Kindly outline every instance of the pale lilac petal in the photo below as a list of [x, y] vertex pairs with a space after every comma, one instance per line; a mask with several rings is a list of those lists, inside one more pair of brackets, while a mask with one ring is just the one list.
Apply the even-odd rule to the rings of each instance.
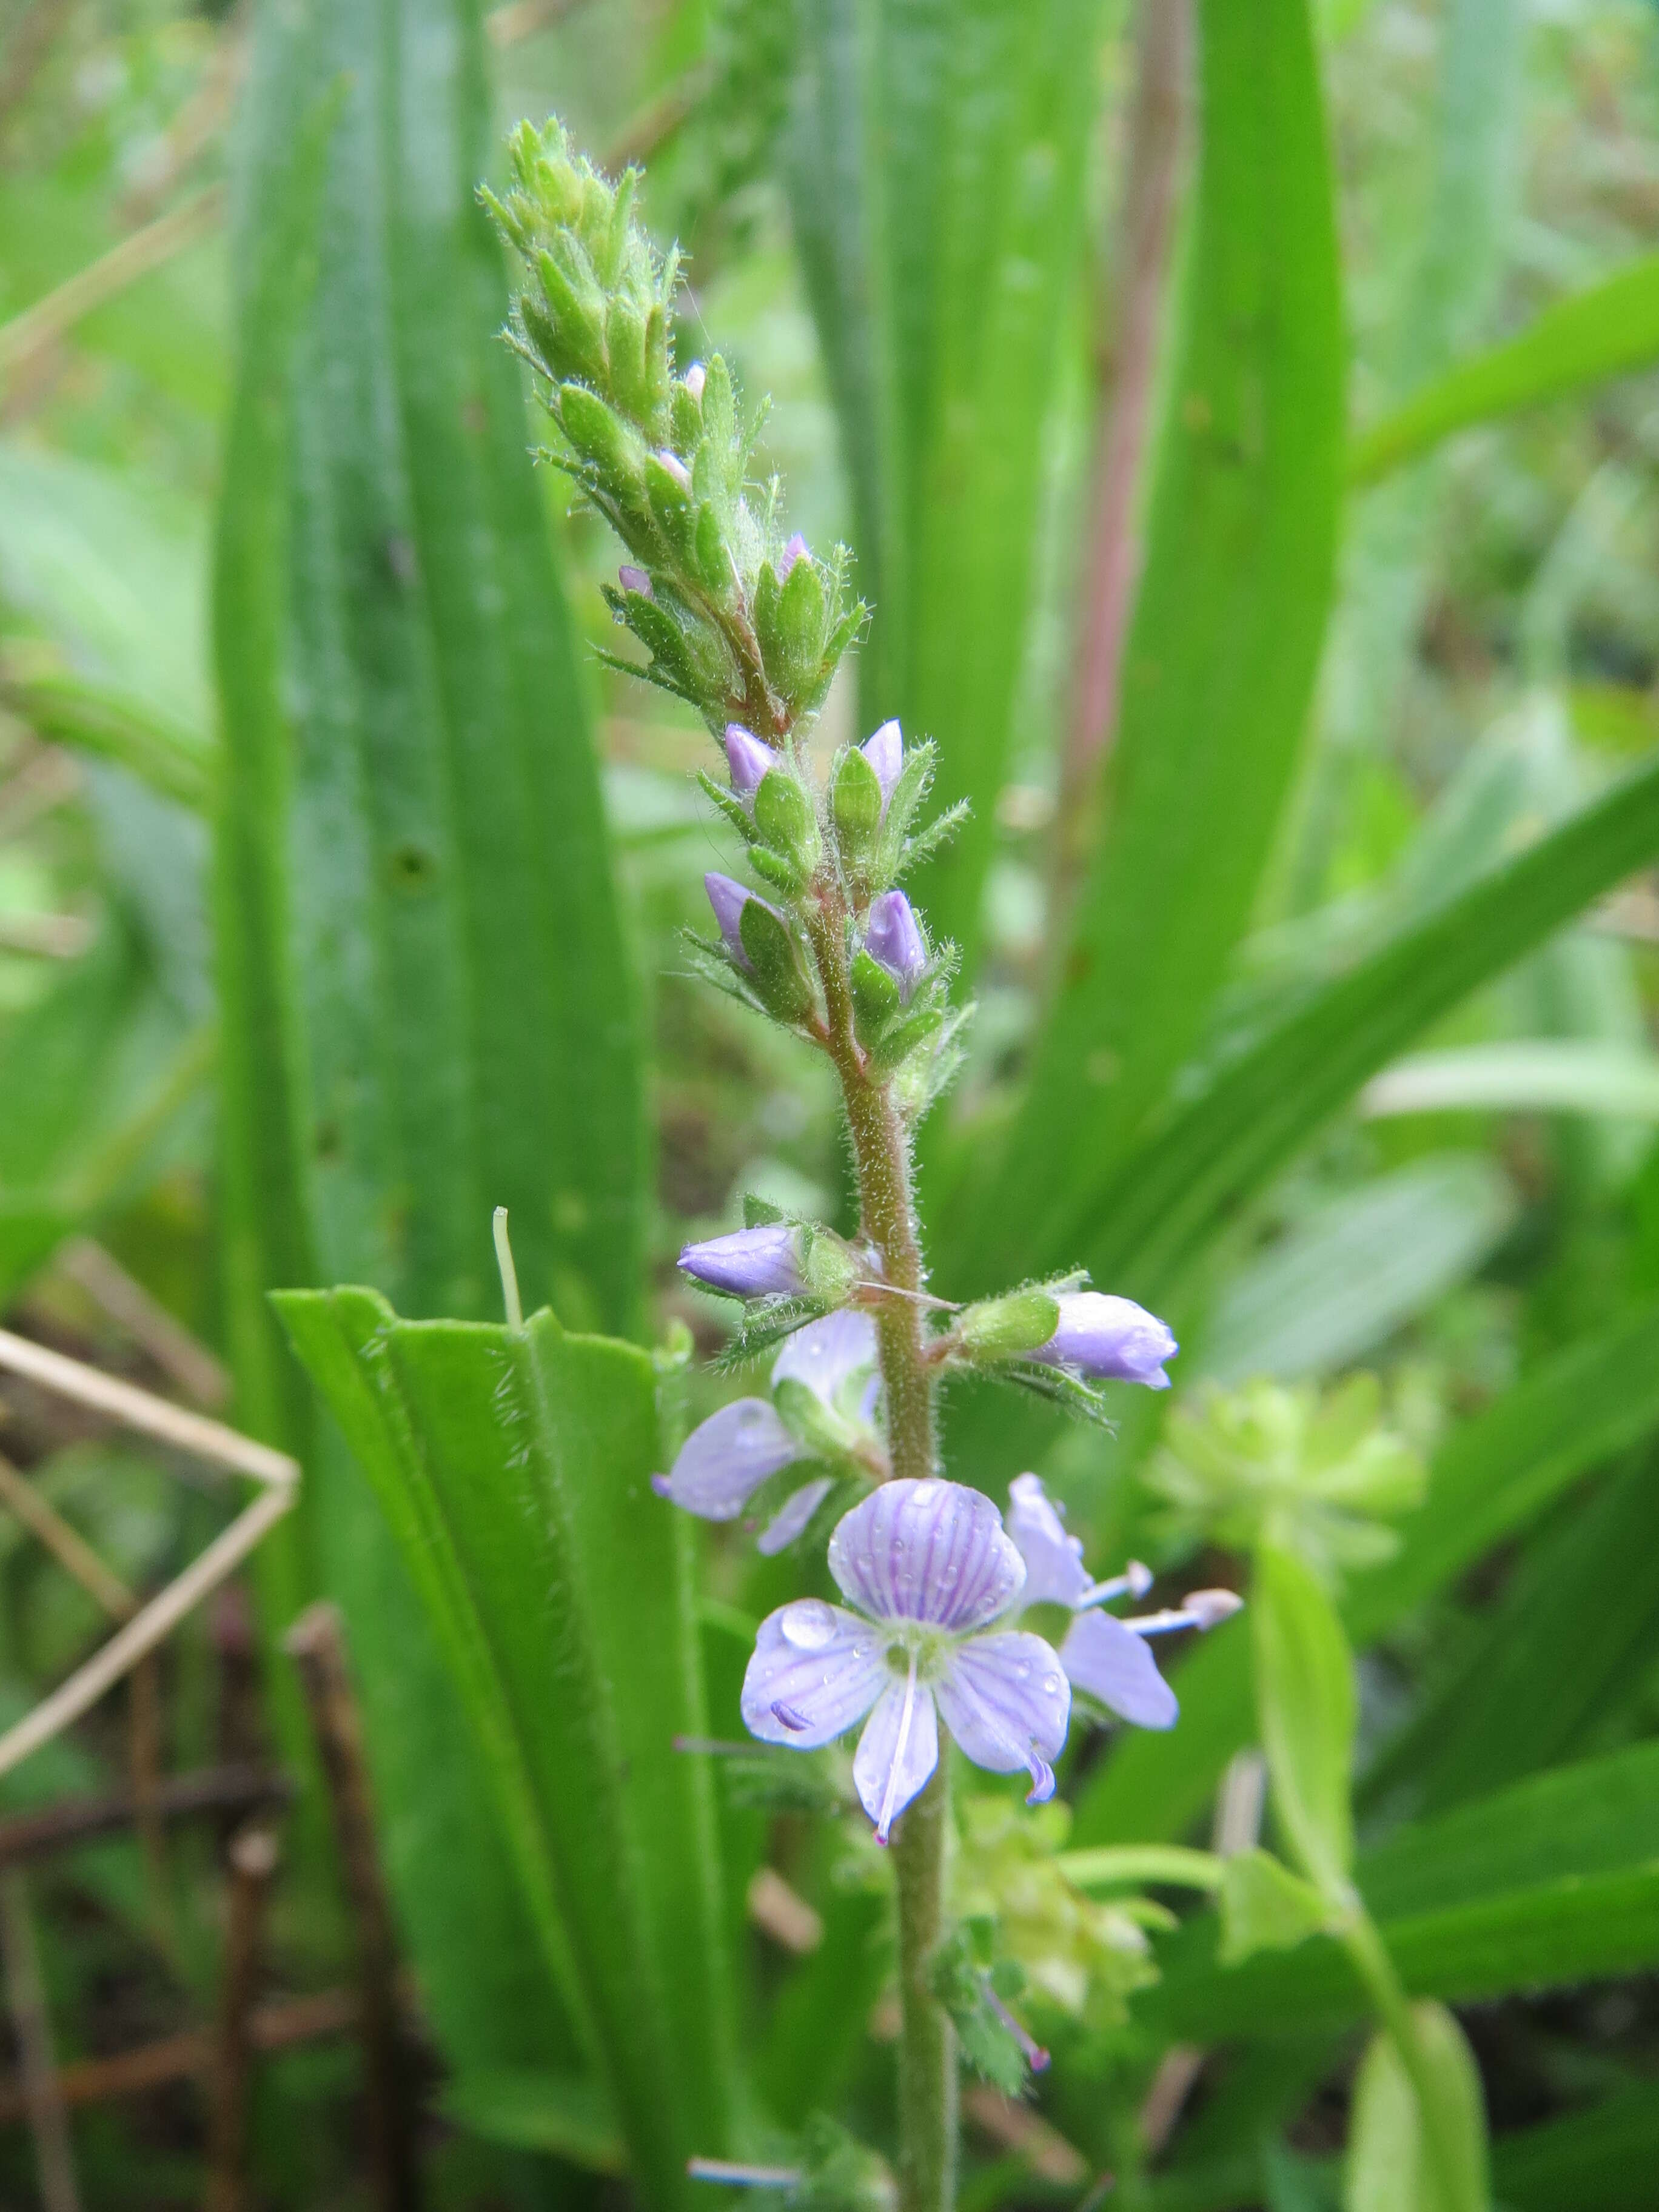
[[935, 1687], [946, 1727], [967, 1756], [992, 1772], [1012, 1772], [1026, 1767], [1034, 1784], [1027, 1802], [1038, 1802], [1054, 1794], [1052, 1763], [1064, 1745], [1070, 1711], [1070, 1686], [1058, 1656], [1042, 1638], [1022, 1631], [971, 1638], [955, 1652]]
[[962, 1632], [981, 1626], [1005, 1611], [1023, 1587], [1025, 1570], [1019, 1553], [1003, 1530], [998, 1509], [979, 1492], [943, 1480], [899, 1480], [883, 1484], [843, 1516], [831, 1536], [828, 1555], [830, 1568], [844, 1595], [873, 1619], [883, 1621], [914, 1620]]
[[877, 1840], [886, 1843], [891, 1822], [924, 1788], [939, 1762], [937, 1719], [933, 1696], [924, 1683], [890, 1677], [861, 1735], [854, 1762], [854, 1779], [862, 1804], [877, 1827]]
[[834, 1477], [823, 1477], [805, 1485], [787, 1499], [757, 1540], [757, 1549], [762, 1555], [771, 1556], [787, 1548], [805, 1531], [817, 1510], [834, 1486]]
[[1126, 1719], [1146, 1729], [1168, 1729], [1176, 1722], [1179, 1708], [1176, 1694], [1160, 1674], [1147, 1642], [1112, 1615], [1091, 1610], [1076, 1616], [1061, 1646], [1060, 1658], [1073, 1686]]
[[792, 536], [785, 548], [778, 565], [777, 573], [780, 582], [786, 581], [797, 561], [804, 556], [810, 556], [807, 543], [802, 534], [796, 532]]
[[815, 1750], [830, 1743], [862, 1719], [891, 1678], [885, 1659], [885, 1639], [866, 1621], [820, 1599], [795, 1600], [767, 1617], [761, 1625], [741, 1692], [741, 1715], [750, 1733], [763, 1741]]
[[733, 793], [745, 804], [750, 800], [767, 773], [775, 765], [778, 757], [775, 751], [740, 725], [734, 722], [726, 724], [723, 738]]
[[624, 564], [618, 569], [618, 581], [624, 592], [634, 592], [649, 599], [654, 597], [652, 583], [647, 572], [635, 566]]
[[682, 1270], [712, 1289], [743, 1297], [803, 1295], [806, 1287], [799, 1266], [800, 1240], [799, 1229], [789, 1223], [763, 1224], [682, 1248], [678, 1264]]
[[752, 970], [752, 965], [743, 946], [741, 937], [741, 917], [744, 908], [753, 894], [735, 880], [715, 870], [704, 875], [705, 890], [725, 946], [732, 959], [746, 970]]
[[701, 403], [706, 380], [706, 371], [702, 362], [696, 362], [689, 368], [683, 380], [685, 386], [696, 401]]
[[774, 1388], [787, 1378], [803, 1382], [826, 1407], [836, 1407], [842, 1385], [859, 1370], [874, 1367], [878, 1356], [875, 1325], [869, 1314], [844, 1307], [805, 1326], [787, 1339], [773, 1365], [770, 1380]]
[[901, 726], [897, 720], [890, 720], [882, 725], [860, 749], [878, 775], [884, 806], [902, 769], [903, 744]]
[[881, 895], [871, 904], [866, 933], [866, 947], [872, 958], [899, 983], [902, 1000], [908, 1001], [927, 969], [929, 954], [908, 899], [902, 890], [894, 889]]
[[683, 460], [669, 448], [661, 448], [657, 453], [656, 458], [682, 490], [689, 493], [692, 488], [692, 481], [690, 471]]
[[788, 1431], [769, 1401], [750, 1397], [729, 1403], [703, 1422], [689, 1436], [668, 1475], [652, 1478], [657, 1492], [701, 1517], [720, 1522], [735, 1518], [755, 1490], [769, 1477], [802, 1455], [802, 1447]]
[[1075, 1292], [1059, 1297], [1060, 1326], [1048, 1343], [1027, 1356], [1042, 1364], [1073, 1365], [1089, 1375], [1141, 1383], [1159, 1389], [1170, 1387], [1163, 1363], [1178, 1352], [1177, 1343], [1166, 1324], [1132, 1301], [1095, 1292]]
[[1081, 1540], [1066, 1533], [1058, 1508], [1050, 1501], [1038, 1476], [1027, 1473], [1016, 1477], [1011, 1484], [1006, 1528], [1024, 1559], [1027, 1573], [1023, 1597], [1026, 1605], [1047, 1601], [1074, 1607], [1091, 1586], [1083, 1563]]

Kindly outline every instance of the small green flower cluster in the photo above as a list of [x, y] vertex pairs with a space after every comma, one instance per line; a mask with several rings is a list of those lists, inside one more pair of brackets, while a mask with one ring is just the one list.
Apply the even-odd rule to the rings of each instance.
[[481, 196], [527, 271], [511, 312], [511, 340], [540, 379], [563, 447], [551, 457], [610, 522], [635, 558], [607, 594], [613, 612], [649, 652], [648, 665], [633, 670], [695, 706], [715, 733], [735, 720], [773, 744], [823, 702], [842, 653], [864, 626], [867, 610], [848, 593], [844, 547], [819, 562], [797, 540], [781, 541], [775, 481], [757, 513], [745, 488], [757, 422], [743, 422], [728, 369], [719, 356], [676, 374], [672, 330], [678, 256], [659, 257], [633, 216], [640, 173], [629, 168], [615, 185], [573, 149], [562, 125], [551, 119], [539, 131], [526, 121], [509, 141], [514, 181], [504, 198]]

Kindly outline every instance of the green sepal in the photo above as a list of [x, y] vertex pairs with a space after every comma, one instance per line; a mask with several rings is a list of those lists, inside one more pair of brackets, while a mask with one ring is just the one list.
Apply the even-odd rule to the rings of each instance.
[[852, 963], [850, 982], [854, 1005], [855, 1035], [866, 1049], [871, 1049], [890, 1020], [901, 1011], [901, 991], [896, 980], [861, 947]]
[[610, 390], [615, 405], [637, 422], [648, 418], [651, 410], [647, 395], [646, 346], [646, 318], [634, 301], [619, 293], [609, 300], [605, 319], [605, 337], [610, 377]]
[[763, 902], [751, 897], [744, 906], [739, 921], [739, 933], [744, 953], [751, 964], [756, 991], [768, 1012], [792, 1027], [806, 1020], [814, 1011], [814, 996], [796, 936], [781, 917]]
[[696, 515], [690, 494], [655, 453], [644, 459], [644, 482], [652, 516], [666, 544], [682, 566], [690, 567], [695, 563]]
[[919, 1006], [900, 1021], [887, 1028], [870, 1052], [873, 1066], [880, 1073], [890, 1073], [896, 1070], [915, 1053], [937, 1040], [945, 1026], [946, 1011], [938, 1004]]
[[1042, 1288], [1024, 1288], [972, 1306], [957, 1318], [952, 1332], [966, 1357], [975, 1360], [994, 1361], [1037, 1349], [1050, 1340], [1059, 1326], [1060, 1309], [1056, 1298]]
[[702, 435], [703, 426], [702, 412], [696, 397], [682, 380], [672, 384], [670, 404], [672, 442], [676, 451], [689, 459], [695, 452]]
[[708, 590], [723, 600], [731, 590], [733, 580], [733, 567], [727, 550], [724, 529], [719, 512], [712, 503], [704, 501], [697, 507], [693, 539], [693, 553], [696, 570]]
[[947, 809], [924, 830], [906, 842], [897, 871], [901, 875], [933, 856], [953, 838], [972, 811], [971, 802], [963, 798]]
[[805, 788], [788, 769], [781, 764], [768, 770], [755, 793], [754, 815], [757, 830], [770, 847], [793, 862], [800, 880], [807, 879], [816, 867], [821, 847], [817, 816]]
[[701, 409], [701, 426], [708, 446], [719, 465], [723, 488], [733, 495], [741, 482], [742, 459], [738, 460], [738, 483], [732, 482], [730, 457], [736, 441], [736, 415], [734, 397], [729, 372], [722, 356], [716, 353], [705, 363], [705, 379]]
[[769, 673], [774, 673], [780, 688], [793, 694], [812, 682], [819, 673], [825, 634], [825, 605], [823, 583], [816, 564], [807, 554], [798, 556], [780, 592], [774, 622], [775, 642], [767, 651]]
[[773, 1386], [772, 1395], [776, 1410], [791, 1433], [815, 1456], [832, 1461], [844, 1457], [854, 1449], [859, 1440], [850, 1427], [804, 1381], [787, 1376]]
[[638, 512], [644, 505], [643, 470], [644, 449], [637, 434], [596, 394], [582, 385], [572, 382], [561, 386], [558, 396], [558, 421], [574, 450], [593, 471], [600, 487], [629, 512]]
[[743, 1200], [744, 1225], [747, 1229], [787, 1222], [793, 1218], [784, 1210], [751, 1193], [746, 1193]]
[[1008, 2097], [1018, 2097], [1028, 2082], [1026, 2055], [1012, 2031], [991, 2003], [992, 1967], [981, 1957], [988, 1946], [983, 1939], [976, 1942], [972, 1923], [959, 1923], [935, 1949], [927, 1968], [933, 1992], [957, 2027], [963, 2055], [980, 2075]]
[[903, 765], [889, 799], [872, 870], [872, 882], [884, 889], [896, 881], [903, 870], [910, 827], [933, 783], [937, 749], [930, 739], [907, 745]]
[[777, 623], [781, 590], [775, 568], [769, 561], [763, 561], [759, 567], [753, 590], [753, 626], [764, 664], [769, 672], [777, 665], [780, 647]]
[[883, 797], [879, 778], [863, 751], [854, 747], [844, 754], [835, 773], [831, 804], [837, 847], [843, 867], [850, 878], [865, 872], [874, 849], [882, 823]]
[[1116, 1426], [1103, 1392], [1059, 1369], [1013, 1358], [988, 1367], [985, 1371], [990, 1379], [1019, 1388], [1050, 1401], [1074, 1417], [1115, 1432]]
[[670, 404], [671, 383], [667, 313], [662, 301], [653, 301], [646, 318], [642, 419], [653, 431], [666, 413], [672, 422]]
[[706, 770], [698, 769], [696, 781], [746, 844], [753, 846], [757, 835], [752, 818], [732, 793], [718, 783]]
[[805, 879], [802, 872], [789, 856], [755, 842], [751, 846], [749, 858], [756, 872], [770, 886], [790, 896], [799, 894]]
[[574, 375], [599, 382], [605, 380], [606, 368], [603, 296], [587, 279], [585, 270], [577, 274], [568, 269], [544, 246], [534, 254], [534, 267], [543, 298], [538, 301], [527, 291], [522, 303], [527, 328], [545, 353], [548, 372], [556, 382]]
[[647, 649], [683, 696], [696, 699], [697, 672], [684, 631], [660, 603], [635, 591], [622, 592], [611, 586], [601, 587], [614, 614]]

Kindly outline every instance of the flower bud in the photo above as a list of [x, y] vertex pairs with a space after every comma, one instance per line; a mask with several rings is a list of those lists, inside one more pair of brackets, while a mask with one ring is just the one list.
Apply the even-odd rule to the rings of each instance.
[[744, 908], [756, 896], [744, 886], [720, 872], [710, 871], [704, 875], [705, 889], [727, 952], [746, 972], [752, 967], [741, 940], [741, 922]]
[[738, 939], [758, 996], [775, 1018], [792, 1025], [805, 1021], [815, 1010], [814, 997], [796, 934], [776, 909], [760, 898], [750, 896], [738, 915]]
[[1057, 1300], [1060, 1319], [1053, 1336], [1029, 1356], [1042, 1364], [1074, 1367], [1088, 1376], [1130, 1381], [1159, 1389], [1170, 1387], [1163, 1363], [1179, 1350], [1167, 1325], [1129, 1299], [1089, 1291], [1061, 1294]]
[[898, 1012], [902, 1003], [898, 987], [894, 979], [862, 949], [854, 957], [850, 976], [856, 1033], [860, 1041], [868, 1048], [872, 1046], [891, 1018]]
[[952, 1333], [964, 1352], [972, 1359], [990, 1361], [1027, 1354], [1051, 1341], [1059, 1322], [1060, 1300], [1041, 1289], [1024, 1289], [971, 1306], [957, 1319]]
[[686, 372], [683, 381], [685, 387], [696, 402], [701, 404], [704, 386], [706, 373], [702, 363], [699, 362], [692, 364]]
[[769, 1296], [803, 1296], [809, 1287], [801, 1265], [807, 1231], [799, 1224], [769, 1223], [684, 1247], [677, 1262], [681, 1270], [711, 1289], [745, 1298]]
[[879, 784], [884, 810], [901, 772], [903, 763], [903, 744], [901, 726], [897, 720], [889, 720], [866, 741], [860, 750], [864, 757], [875, 771]]
[[623, 591], [635, 592], [649, 600], [655, 597], [648, 574], [639, 567], [623, 563], [618, 569], [618, 583]]
[[872, 958], [898, 983], [902, 1000], [907, 1003], [927, 967], [928, 951], [908, 897], [902, 890], [896, 889], [883, 894], [871, 905], [866, 934], [866, 947]]
[[780, 582], [786, 582], [797, 561], [803, 556], [810, 556], [807, 544], [803, 535], [797, 532], [790, 538], [779, 562], [777, 572]]
[[733, 794], [746, 805], [751, 803], [759, 787], [775, 763], [776, 754], [741, 725], [732, 721], [726, 726], [724, 741]]
[[886, 799], [877, 771], [864, 750], [851, 750], [842, 758], [836, 771], [831, 802], [837, 845], [844, 866], [854, 874], [867, 866], [880, 824]]
[[791, 559], [787, 578], [781, 576], [774, 618], [774, 650], [768, 654], [769, 665], [775, 665], [778, 680], [784, 688], [794, 689], [807, 682], [817, 669], [823, 652], [826, 609], [823, 585], [814, 562], [798, 554]]

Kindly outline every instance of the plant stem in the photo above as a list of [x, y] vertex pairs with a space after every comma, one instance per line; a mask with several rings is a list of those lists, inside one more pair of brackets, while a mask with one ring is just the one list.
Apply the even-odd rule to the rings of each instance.
[[929, 1986], [929, 1964], [942, 1930], [945, 1849], [950, 1819], [948, 1766], [943, 1757], [930, 1781], [895, 1825], [891, 1845], [897, 1892], [902, 2038], [898, 2067], [899, 2193], [902, 2212], [948, 2212], [954, 2201], [957, 2128], [957, 2065], [953, 2026]]
[[[901, 2212], [949, 2212], [954, 2202], [957, 2129], [957, 2061], [953, 2024], [932, 1990], [928, 1970], [943, 1929], [945, 1857], [950, 1820], [949, 1769], [942, 1757], [927, 1785], [895, 1824], [890, 1845], [896, 1875], [902, 2020], [898, 2087], [900, 2197]], [[827, 873], [819, 877], [804, 906], [809, 937], [824, 994], [828, 1050], [840, 1078], [856, 1167], [863, 1233], [879, 1254], [884, 1279], [901, 1291], [920, 1291], [925, 1273], [913, 1202], [908, 1130], [891, 1097], [890, 1083], [873, 1075], [855, 1036], [848, 967], [846, 908], [839, 884]], [[922, 1308], [912, 1297], [884, 1299], [876, 1314], [892, 1472], [898, 1478], [926, 1479], [936, 1468], [933, 1371], [927, 1363]]]
[[1440, 2196], [1447, 2204], [1454, 2201], [1460, 2162], [1454, 2146], [1447, 2142], [1435, 2071], [1421, 2038], [1411, 2003], [1390, 1955], [1362, 1902], [1353, 1896], [1336, 1930], [1365, 1984], [1413, 2085], [1419, 2112], [1425, 2161], [1438, 2184]]

